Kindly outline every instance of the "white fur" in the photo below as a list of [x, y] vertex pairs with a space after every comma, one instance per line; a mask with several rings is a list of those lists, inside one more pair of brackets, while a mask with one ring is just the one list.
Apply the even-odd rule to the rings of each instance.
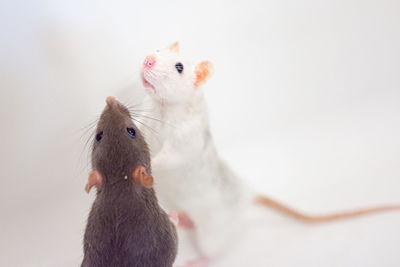
[[[168, 209], [186, 212], [195, 224], [196, 241], [202, 255], [209, 257], [215, 256], [232, 235], [238, 221], [251, 199], [252, 193], [221, 159], [218, 155], [209, 130], [208, 114], [203, 92], [200, 88], [194, 85], [196, 78], [193, 65], [180, 59], [179, 55], [166, 49], [156, 54], [156, 63], [151, 71], [144, 69], [142, 77], [155, 87], [148, 90], [162, 122], [147, 121], [160, 135], [156, 139], [148, 138], [151, 151], [156, 154], [152, 162], [153, 172], [155, 179], [156, 190], [162, 204]], [[182, 62], [185, 70], [180, 75], [174, 67], [177, 62]]]

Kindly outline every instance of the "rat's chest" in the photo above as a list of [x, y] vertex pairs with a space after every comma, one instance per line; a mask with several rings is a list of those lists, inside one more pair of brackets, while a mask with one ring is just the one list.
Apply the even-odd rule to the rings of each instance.
[[[176, 237], [169, 224], [168, 218], [163, 218], [161, 213], [155, 212], [152, 217], [136, 210], [123, 207], [118, 208], [113, 205], [104, 205], [95, 202], [89, 217], [84, 239], [85, 247], [85, 258], [91, 262], [92, 266], [137, 266], [129, 264], [137, 263], [146, 253], [155, 257], [160, 254], [168, 255], [176, 249]], [[101, 262], [109, 265], [96, 264]], [[160, 247], [165, 249], [160, 251]]]
[[175, 121], [171, 127], [164, 127], [160, 133], [163, 139], [162, 149], [166, 150], [168, 153], [183, 157], [185, 158], [189, 157], [197, 156], [198, 153], [203, 153], [210, 138], [208, 126], [200, 120], [193, 118], [193, 119], [181, 121]]

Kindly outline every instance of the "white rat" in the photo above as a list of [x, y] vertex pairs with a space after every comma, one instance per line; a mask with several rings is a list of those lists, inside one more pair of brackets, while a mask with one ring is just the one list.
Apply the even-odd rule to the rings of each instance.
[[278, 210], [288, 215], [309, 223], [323, 222], [351, 217], [381, 211], [400, 209], [400, 206], [384, 206], [324, 216], [311, 216], [302, 214], [266, 197], [258, 195], [245, 184], [219, 157], [209, 130], [209, 124], [206, 104], [203, 92], [200, 87], [211, 75], [213, 67], [211, 63], [206, 60], [194, 66], [179, 56], [179, 44], [176, 42], [167, 48], [146, 57], [143, 64], [142, 75], [143, 82], [147, 92], [151, 97], [162, 122], [152, 124], [159, 136], [148, 140], [152, 153], [156, 153], [152, 161], [153, 171], [158, 178], [156, 189], [162, 204], [168, 209], [177, 210], [179, 214], [180, 225], [195, 230], [197, 246], [202, 257], [195, 265], [198, 266], [205, 263], [219, 252], [225, 243], [229, 242], [238, 220], [249, 205], [257, 202]]

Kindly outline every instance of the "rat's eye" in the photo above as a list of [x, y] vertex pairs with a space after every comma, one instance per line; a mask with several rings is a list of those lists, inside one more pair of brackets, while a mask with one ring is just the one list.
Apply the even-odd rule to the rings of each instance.
[[177, 64], [176, 62], [175, 68], [177, 69], [178, 73], [182, 73], [184, 68], [182, 63], [178, 62]]
[[97, 132], [95, 139], [96, 137], [96, 141], [99, 142], [100, 142], [100, 141], [102, 138], [103, 132], [102, 131], [98, 133]]
[[132, 139], [135, 138], [136, 134], [135, 130], [132, 128], [127, 128], [127, 131], [129, 135]]

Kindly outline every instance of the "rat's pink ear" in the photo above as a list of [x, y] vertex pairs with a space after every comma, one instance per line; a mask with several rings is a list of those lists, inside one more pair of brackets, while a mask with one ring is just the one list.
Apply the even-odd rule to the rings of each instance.
[[154, 181], [153, 176], [149, 174], [148, 175], [144, 166], [138, 165], [140, 166], [136, 167], [132, 174], [132, 176], [135, 182], [149, 189], [152, 188]]
[[213, 71], [213, 65], [211, 62], [207, 61], [203, 61], [199, 63], [195, 68], [196, 79], [194, 85], [197, 86], [198, 86], [206, 81], [211, 75]]
[[89, 174], [88, 178], [88, 182], [85, 187], [85, 191], [88, 193], [89, 193], [92, 187], [95, 186], [96, 186], [97, 189], [101, 186], [102, 182], [102, 177], [100, 173], [98, 171], [94, 170]]
[[177, 42], [179, 41], [175, 42], [168, 47], [169, 50], [174, 53], [179, 53], [179, 42]]

